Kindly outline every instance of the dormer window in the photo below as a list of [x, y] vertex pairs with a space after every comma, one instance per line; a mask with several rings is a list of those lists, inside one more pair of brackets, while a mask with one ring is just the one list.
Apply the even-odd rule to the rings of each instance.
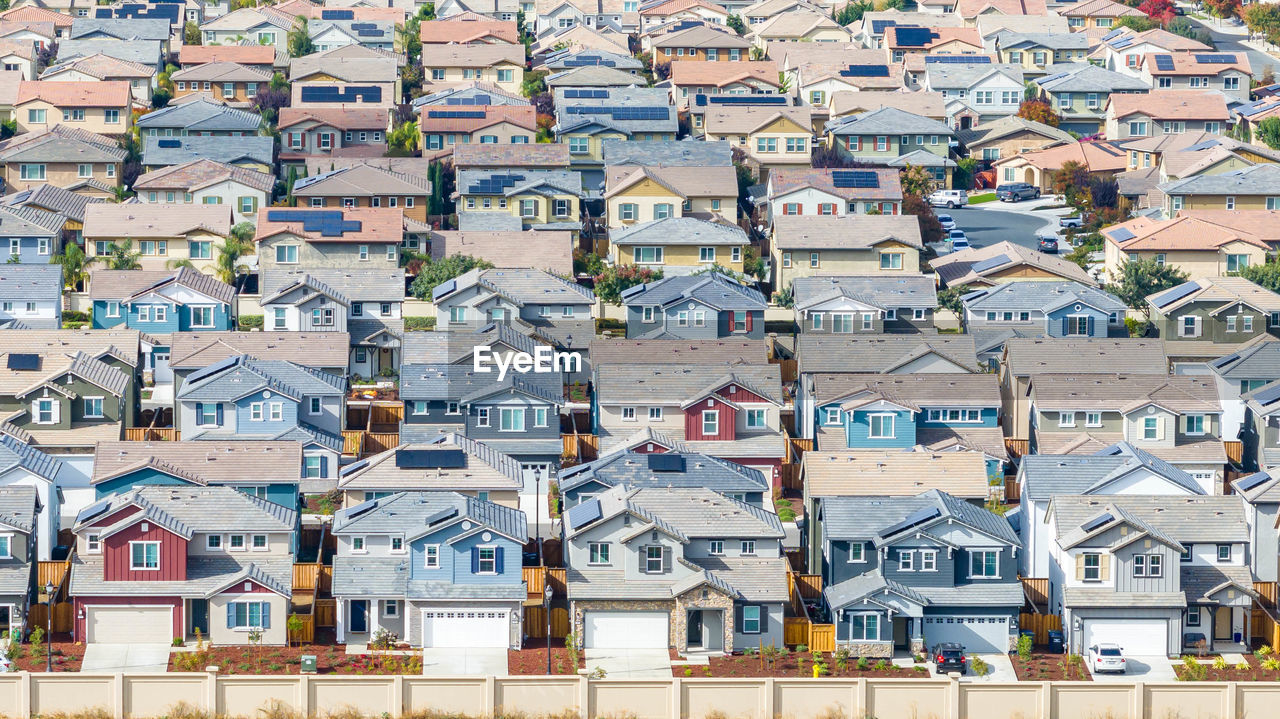
[[1082, 555], [1082, 580], [1092, 582], [1101, 581], [1102, 577], [1101, 564], [1101, 554], [1097, 553], [1087, 553]]
[[937, 552], [934, 550], [922, 550], [920, 553], [920, 571], [926, 571], [931, 572], [937, 570], [936, 562]]
[[662, 573], [663, 569], [663, 556], [664, 552], [662, 546], [647, 546], [645, 549], [645, 556], [644, 571], [647, 573]]
[[1229, 562], [1232, 558], [1232, 548], [1230, 544], [1219, 544], [1217, 547], [1217, 560], [1220, 562]]

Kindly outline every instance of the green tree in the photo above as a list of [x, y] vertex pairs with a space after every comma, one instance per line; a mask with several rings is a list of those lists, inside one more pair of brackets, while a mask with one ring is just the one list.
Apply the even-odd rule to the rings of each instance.
[[746, 25], [740, 15], [734, 14], [730, 14], [726, 20], [726, 26], [731, 29], [740, 36], [745, 35], [747, 31]]
[[214, 276], [221, 281], [228, 284], [233, 284], [238, 276], [249, 272], [249, 268], [246, 264], [239, 262], [241, 258], [253, 249], [252, 238], [254, 231], [253, 225], [247, 222], [236, 225], [231, 232], [231, 236], [217, 246], [218, 256], [214, 266]]
[[908, 165], [900, 171], [900, 182], [904, 195], [927, 196], [934, 182], [928, 170], [921, 166]]
[[315, 49], [309, 34], [308, 21], [306, 17], [298, 16], [293, 29], [289, 31], [287, 38], [287, 46], [290, 57], [296, 58], [311, 54]]
[[953, 187], [966, 190], [972, 189], [978, 168], [979, 162], [977, 158], [967, 157], [957, 160], [957, 166], [953, 172]]
[[1104, 289], [1114, 295], [1131, 308], [1139, 310], [1149, 315], [1149, 307], [1145, 301], [1148, 296], [1174, 287], [1186, 281], [1188, 275], [1171, 264], [1161, 264], [1153, 257], [1126, 261], [1121, 268], [1120, 275], [1113, 284], [1107, 285]]
[[541, 71], [525, 72], [521, 85], [521, 91], [524, 97], [528, 98], [532, 98], [547, 91], [545, 80], [548, 72], [539, 70]]
[[1114, 28], [1128, 28], [1138, 32], [1143, 32], [1158, 27], [1158, 23], [1149, 17], [1129, 16], [1125, 16], [1118, 19], [1114, 24]]
[[419, 145], [419, 134], [417, 120], [403, 123], [388, 134], [388, 143], [390, 148], [406, 154], [417, 150]]
[[288, 81], [282, 73], [277, 71], [273, 74], [269, 84], [269, 88], [274, 91], [284, 91], [288, 90], [290, 86]]
[[1257, 125], [1256, 134], [1257, 139], [1265, 144], [1272, 149], [1280, 149], [1280, 118], [1274, 116], [1265, 118]]
[[66, 242], [63, 253], [52, 257], [51, 262], [62, 266], [64, 289], [69, 292], [77, 291], [85, 285], [89, 278], [89, 267], [99, 258], [87, 256], [79, 246], [73, 242]]
[[426, 2], [419, 9], [417, 17], [423, 21], [430, 21], [436, 19], [435, 2]]
[[1273, 292], [1280, 292], [1280, 263], [1274, 262], [1269, 262], [1259, 265], [1251, 265], [1233, 274], [1243, 278]]
[[854, 2], [850, 2], [842, 7], [833, 14], [833, 19], [839, 24], [843, 26], [847, 26], [859, 21], [862, 19], [865, 13], [872, 10], [874, 6], [870, 0], [855, 0]]
[[1080, 162], [1072, 161], [1067, 161], [1058, 170], [1053, 173], [1051, 188], [1055, 194], [1062, 195], [1066, 204], [1081, 210], [1085, 210], [1090, 198], [1090, 177], [1088, 167]]
[[952, 311], [958, 318], [963, 318], [964, 314], [961, 297], [974, 290], [971, 286], [965, 285], [964, 286], [950, 287], [937, 292], [937, 303], [939, 307]]
[[126, 239], [119, 243], [112, 242], [109, 246], [106, 258], [106, 268], [114, 270], [132, 270], [141, 269], [140, 257], [142, 252], [133, 250], [133, 243], [131, 239]]
[[663, 274], [661, 270], [646, 267], [642, 268], [632, 265], [609, 265], [598, 275], [594, 279], [594, 289], [596, 296], [605, 302], [616, 305], [620, 305], [622, 292], [634, 286], [655, 281], [662, 278]]
[[187, 22], [184, 26], [184, 45], [200, 45], [202, 42], [202, 34], [198, 24], [194, 22]]
[[784, 95], [789, 94], [791, 88], [792, 82], [791, 76], [789, 74], [782, 72], [778, 72], [778, 78], [779, 82], [778, 93]]
[[454, 278], [474, 269], [490, 269], [494, 267], [492, 263], [485, 260], [459, 254], [455, 254], [438, 260], [427, 259], [423, 263], [418, 275], [410, 286], [410, 292], [419, 299], [427, 299], [431, 297], [432, 290], [441, 283]]

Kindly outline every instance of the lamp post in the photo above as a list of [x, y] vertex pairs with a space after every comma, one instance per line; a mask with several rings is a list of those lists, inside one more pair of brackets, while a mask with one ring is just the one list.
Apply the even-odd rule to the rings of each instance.
[[51, 621], [53, 608], [53, 592], [54, 588], [51, 582], [46, 582], [45, 588], [47, 612], [46, 613], [46, 638], [47, 642], [46, 655], [46, 672], [52, 672], [52, 657], [51, 648], [52, 642]]
[[546, 627], [546, 674], [550, 676], [551, 670], [551, 630], [550, 607], [553, 591], [551, 586], [544, 573], [544, 600], [543, 602]]

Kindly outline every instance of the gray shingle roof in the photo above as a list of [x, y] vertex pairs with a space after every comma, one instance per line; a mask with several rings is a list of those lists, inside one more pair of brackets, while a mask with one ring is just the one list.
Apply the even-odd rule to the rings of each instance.
[[1085, 373], [1168, 374], [1168, 364], [1163, 345], [1159, 340], [1135, 338], [1128, 339], [1013, 338], [1006, 343], [1005, 363], [1010, 372], [1016, 376], [1050, 373]]
[[263, 273], [261, 283], [264, 305], [270, 301], [270, 297], [286, 291], [293, 286], [304, 282], [316, 287], [322, 286], [335, 293], [337, 299], [358, 302], [402, 302], [405, 294], [405, 275], [402, 269], [388, 270], [352, 268], [346, 269], [320, 268], [316, 267], [303, 270], [273, 270]]
[[[143, 164], [149, 166], [159, 166], [183, 164], [201, 158], [232, 164], [246, 160], [271, 166], [273, 161], [274, 141], [270, 136], [239, 136], [238, 137], [220, 136], [146, 137], [143, 152]], [[177, 143], [177, 147], [161, 146], [161, 142], [168, 144]]]
[[48, 131], [22, 134], [0, 143], [0, 161], [11, 163], [16, 162], [121, 162], [126, 154], [115, 141], [101, 135], [63, 125], [58, 125]]
[[550, 373], [509, 373], [500, 383], [493, 373], [477, 373], [471, 364], [429, 364], [407, 363], [401, 366], [401, 398], [405, 400], [440, 400], [463, 401], [468, 398], [486, 396], [510, 388], [542, 398], [547, 401], [562, 404], [560, 381], [557, 375]]
[[[77, 517], [75, 530], [79, 532], [103, 515], [108, 515], [128, 506], [137, 506], [142, 510], [141, 515], [174, 532], [188, 538], [195, 534], [227, 531], [258, 532], [292, 532], [298, 515], [295, 510], [247, 494], [231, 487], [218, 486], [185, 487], [179, 486], [142, 486], [100, 501], [108, 507], [104, 513], [91, 512], [96, 505], [87, 508]], [[127, 524], [138, 518], [139, 514], [133, 514], [121, 522]], [[119, 527], [121, 523], [102, 529], [107, 533]]]
[[841, 496], [824, 498], [822, 503], [823, 531], [826, 539], [862, 539], [872, 541], [878, 545], [885, 543], [898, 535], [880, 536], [882, 532], [922, 509], [938, 509], [937, 518], [914, 528], [927, 532], [930, 525], [936, 523], [960, 523], [995, 539], [1016, 546], [1020, 541], [1007, 519], [986, 509], [933, 488], [919, 495], [908, 497], [861, 497]]
[[1033, 80], [1045, 91], [1054, 93], [1069, 92], [1096, 92], [1101, 93], [1124, 92], [1145, 92], [1150, 89], [1146, 82], [1136, 77], [1113, 71], [1088, 63], [1059, 63], [1046, 67], [1044, 76]]
[[993, 72], [1002, 74], [1021, 84], [1023, 83], [1023, 70], [1021, 66], [1009, 64], [975, 63], [926, 63], [925, 68], [928, 87], [935, 90], [942, 88], [969, 88]]
[[1179, 581], [1189, 603], [1214, 601], [1209, 595], [1229, 586], [1240, 589], [1246, 595], [1255, 596], [1253, 574], [1248, 566], [1201, 566], [1191, 565], [1181, 567]]
[[694, 245], [701, 246], [716, 245], [741, 246], [749, 243], [749, 239], [743, 230], [735, 225], [705, 220], [693, 217], [672, 217], [643, 222], [610, 231], [610, 241], [616, 244], [643, 244], [654, 243], [664, 245]]
[[3, 198], [3, 204], [12, 207], [24, 207], [28, 206], [38, 209], [44, 209], [62, 215], [68, 219], [83, 222], [85, 213], [84, 208], [88, 203], [105, 201], [50, 184], [42, 184], [33, 188], [14, 193]]
[[810, 393], [817, 405], [835, 401], [848, 401], [856, 395], [861, 403], [871, 397], [880, 397], [901, 405], [916, 408], [928, 406], [941, 407], [1000, 407], [1000, 394], [998, 378], [992, 373], [929, 373], [895, 374], [813, 373]]
[[35, 527], [36, 507], [38, 503], [37, 487], [29, 485], [11, 485], [0, 488], [0, 523], [22, 532], [29, 533], [33, 531]]
[[713, 384], [722, 386], [734, 383], [754, 387], [767, 398], [777, 401], [782, 395], [780, 367], [775, 365], [725, 367], [714, 365], [679, 366], [651, 364], [610, 364], [596, 367], [596, 395], [598, 404], [677, 404], [704, 396]]
[[[670, 103], [670, 91], [666, 88], [629, 87], [625, 88], [606, 88], [608, 98], [566, 99], [566, 91], [572, 88], [558, 88], [554, 89], [557, 124], [554, 129], [558, 132], [570, 131], [596, 122], [629, 134], [633, 132], [675, 132], [678, 128], [677, 113]], [[661, 108], [667, 110], [665, 119], [617, 119], [609, 108]], [[579, 111], [589, 108], [599, 108], [601, 112]]]
[[633, 141], [614, 139], [605, 139], [602, 146], [603, 159], [605, 166], [630, 165], [653, 167], [700, 166], [732, 166], [732, 153], [730, 143], [726, 141]]
[[[443, 527], [458, 521], [469, 520], [522, 543], [528, 538], [526, 515], [519, 510], [453, 492], [415, 492], [398, 493], [341, 510], [335, 514], [333, 530], [335, 534], [355, 533], [360, 534], [375, 534], [390, 533], [404, 536], [409, 541], [436, 531]], [[455, 512], [446, 522], [427, 523], [438, 514], [450, 511]]]
[[933, 335], [887, 335], [872, 337], [849, 337], [830, 335], [801, 334], [796, 339], [796, 352], [801, 373], [823, 372], [838, 373], [886, 373], [931, 354], [936, 355], [956, 364], [961, 368], [976, 371], [978, 366], [973, 339], [970, 335], [947, 336]]
[[918, 115], [893, 107], [883, 107], [873, 111], [844, 117], [826, 125], [825, 133], [839, 136], [870, 135], [913, 134], [936, 135], [949, 138], [956, 133], [949, 125], [934, 119]]
[[346, 378], [283, 360], [265, 360], [239, 355], [220, 371], [194, 381], [187, 381], [178, 392], [177, 399], [184, 401], [225, 401], [237, 399], [261, 389], [270, 389], [300, 401], [305, 396], [340, 396], [345, 393]]
[[734, 279], [716, 272], [695, 275], [670, 277], [644, 284], [624, 294], [624, 302], [627, 306], [640, 305], [656, 305], [661, 307], [693, 299], [719, 310], [765, 310], [766, 300], [761, 292]]
[[1280, 192], [1280, 167], [1272, 163], [1262, 163], [1250, 167], [1217, 174], [1202, 174], [1158, 185], [1159, 189], [1166, 194], [1225, 195], [1259, 195]]
[[[456, 278], [454, 292], [476, 285], [480, 285], [507, 298], [519, 306], [528, 304], [567, 303], [578, 304], [595, 302], [595, 296], [592, 291], [578, 284], [540, 270], [513, 268], [502, 269], [472, 270]], [[449, 295], [442, 295], [435, 300], [440, 300]]]
[[792, 290], [795, 307], [799, 310], [839, 297], [845, 297], [887, 309], [892, 308], [931, 309], [937, 306], [936, 284], [932, 278], [924, 275], [867, 275], [863, 276], [815, 276], [799, 277], [792, 280]]
[[914, 589], [892, 579], [886, 577], [877, 569], [824, 588], [824, 596], [829, 606], [836, 609], [855, 602], [870, 595], [887, 591], [895, 593], [920, 606], [928, 605], [929, 601]]
[[95, 447], [92, 480], [95, 484], [151, 466], [161, 467], [201, 485], [244, 481], [246, 468], [251, 468], [256, 481], [273, 482], [296, 482], [301, 475], [302, 450], [298, 443], [286, 441], [236, 441], [173, 442], [163, 441], [149, 442], [127, 441], [99, 442]]
[[769, 480], [759, 470], [702, 454], [684, 452], [665, 456], [681, 456], [684, 460], [684, 471], [655, 471], [649, 468], [647, 454], [627, 452], [616, 452], [589, 463], [562, 470], [558, 479], [561, 490], [568, 491], [591, 482], [597, 482], [609, 486], [625, 485], [639, 488], [654, 487], [701, 487], [723, 494], [753, 491], [769, 491]]
[[20, 467], [31, 473], [53, 482], [57, 477], [62, 468], [61, 460], [56, 457], [40, 451], [28, 443], [23, 442], [4, 432], [0, 432], [0, 471], [5, 472]]
[[287, 556], [278, 558], [265, 556], [245, 557], [243, 562], [232, 556], [190, 557], [186, 558], [186, 579], [170, 581], [105, 581], [103, 561], [97, 554], [84, 557], [76, 554], [71, 567], [71, 591], [78, 596], [174, 596], [207, 598], [243, 580], [252, 580], [285, 597], [291, 597], [292, 558]]
[[1052, 498], [1050, 512], [1055, 516], [1058, 539], [1064, 542], [1087, 521], [1103, 513], [1109, 507], [1114, 507], [1130, 518], [1180, 543], [1244, 543], [1249, 541], [1249, 532], [1242, 503], [1239, 498], [1230, 496], [1156, 496], [1140, 495], [1080, 496], [1063, 494]]
[[1036, 500], [1049, 499], [1057, 495], [1087, 495], [1101, 489], [1111, 482], [1139, 468], [1144, 468], [1166, 478], [1192, 495], [1200, 495], [1204, 492], [1188, 473], [1135, 446], [1122, 442], [1090, 455], [1053, 455], [1043, 454], [1029, 455], [1023, 458], [1019, 474], [1023, 496]]
[[143, 130], [157, 128], [181, 128], [191, 131], [222, 132], [238, 131], [256, 133], [263, 119], [255, 113], [233, 108], [209, 100], [202, 99], [170, 106], [142, 115], [137, 121], [137, 126]]
[[94, 281], [90, 287], [90, 298], [95, 299], [105, 299], [125, 301], [138, 299], [153, 290], [172, 285], [182, 286], [221, 302], [231, 304], [235, 298], [235, 288], [219, 280], [213, 276], [189, 267], [183, 267], [176, 270], [95, 270]]
[[521, 179], [516, 181], [511, 185], [494, 186], [486, 182], [496, 174], [504, 175], [515, 174], [507, 170], [484, 170], [473, 169], [457, 171], [456, 190], [458, 195], [493, 196], [510, 197], [520, 194], [534, 193], [550, 195], [569, 193], [581, 196], [584, 193], [581, 172], [566, 170], [519, 170], [518, 175]]
[[58, 39], [58, 61], [66, 61], [76, 58], [102, 54], [120, 60], [154, 66], [159, 64], [162, 56], [162, 43], [160, 39], [132, 40], [125, 42], [115, 38], [104, 38], [83, 37], [71, 39]]
[[167, 18], [144, 18], [138, 17], [116, 18], [78, 17], [73, 20], [70, 37], [74, 39], [101, 34], [120, 40], [134, 41], [139, 40], [150, 40], [167, 41], [170, 37], [170, 24]]
[[60, 302], [62, 294], [62, 268], [58, 265], [6, 264], [0, 267], [0, 298], [7, 301], [26, 300], [35, 300], [49, 302]]
[[348, 367], [349, 337], [347, 333], [329, 332], [269, 332], [181, 332], [170, 335], [171, 355], [170, 366], [175, 369], [196, 370], [236, 355], [244, 354], [257, 357], [291, 361], [304, 366], [335, 369]]
[[963, 299], [966, 308], [973, 311], [1026, 310], [1041, 310], [1047, 313], [1067, 305], [1082, 304], [1107, 313], [1124, 312], [1128, 307], [1114, 295], [1080, 283], [1067, 281], [1015, 281], [1000, 284], [966, 294]]
[[1212, 372], [1226, 379], [1261, 379], [1269, 381], [1280, 379], [1280, 343], [1272, 342], [1262, 342], [1251, 345], [1229, 355], [1219, 358], [1208, 363]]

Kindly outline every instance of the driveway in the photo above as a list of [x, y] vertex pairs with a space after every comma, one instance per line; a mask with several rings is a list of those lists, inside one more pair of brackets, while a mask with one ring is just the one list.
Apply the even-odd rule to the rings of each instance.
[[1038, 242], [1038, 233], [1047, 228], [1056, 230], [1057, 216], [1049, 211], [1032, 213], [1009, 210], [1007, 204], [1001, 209], [982, 209], [987, 204], [953, 210], [937, 209], [938, 214], [951, 214], [958, 229], [963, 230], [973, 247], [985, 247], [1003, 241], [1007, 241], [1034, 249]]
[[989, 667], [987, 673], [983, 676], [978, 676], [971, 670], [961, 677], [961, 681], [982, 682], [1017, 682], [1017, 677], [1008, 654], [981, 654], [972, 656], [969, 661], [973, 661], [973, 656], [981, 658]]
[[658, 678], [668, 678], [672, 677], [670, 656], [667, 649], [585, 649], [585, 667], [590, 672], [598, 667], [604, 670], [608, 678], [645, 679]]
[[508, 675], [508, 650], [504, 648], [424, 648], [423, 653], [423, 676], [487, 675], [502, 676]]
[[125, 644], [91, 643], [86, 645], [81, 672], [98, 672], [163, 673], [167, 671], [170, 649], [167, 644]]
[[1162, 656], [1126, 656], [1126, 673], [1122, 674], [1114, 673], [1092, 673], [1094, 682], [1172, 682], [1177, 681], [1173, 660]]

